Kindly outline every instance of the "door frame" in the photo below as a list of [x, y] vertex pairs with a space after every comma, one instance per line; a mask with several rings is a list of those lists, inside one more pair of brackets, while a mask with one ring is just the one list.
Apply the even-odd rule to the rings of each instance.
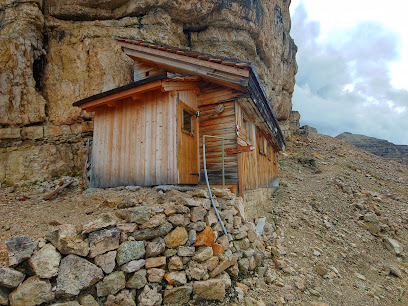
[[[200, 170], [199, 147], [199, 133], [198, 110], [195, 110], [182, 101], [179, 97], [178, 92], [176, 97], [177, 111], [177, 129], [176, 133], [177, 145], [177, 160], [178, 180], [178, 184], [182, 184], [195, 185], [199, 183], [200, 179]], [[187, 136], [194, 137], [195, 146], [196, 154], [196, 166], [197, 172], [191, 172], [198, 174], [194, 176], [194, 180], [186, 182], [182, 182], [182, 179], [180, 175], [180, 166], [183, 162], [180, 152], [182, 148], [182, 139], [184, 133]], [[192, 116], [193, 120], [192, 126], [193, 130], [192, 136], [188, 131], [183, 131], [182, 127], [183, 123], [183, 110], [187, 111]]]

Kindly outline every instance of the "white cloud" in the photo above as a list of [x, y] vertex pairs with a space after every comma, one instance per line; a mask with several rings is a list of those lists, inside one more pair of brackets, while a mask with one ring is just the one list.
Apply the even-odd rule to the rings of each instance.
[[353, 27], [343, 28], [332, 28], [327, 31], [326, 37], [322, 39], [320, 23], [309, 20], [304, 6], [300, 4], [298, 8], [292, 13], [292, 35], [299, 48], [297, 58], [299, 69], [293, 99], [294, 109], [300, 110], [302, 123], [314, 126], [321, 132], [334, 136], [346, 131], [380, 138], [384, 138], [397, 144], [408, 144], [408, 89], [393, 88], [390, 64], [400, 57], [401, 44], [400, 35], [377, 21], [364, 21], [356, 22]]

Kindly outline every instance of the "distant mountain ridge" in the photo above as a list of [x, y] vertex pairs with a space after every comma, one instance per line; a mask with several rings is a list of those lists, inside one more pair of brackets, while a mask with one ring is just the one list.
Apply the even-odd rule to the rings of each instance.
[[345, 132], [335, 137], [336, 138], [354, 146], [389, 160], [392, 160], [408, 165], [408, 145], [396, 145], [386, 140], [376, 138], [363, 135], [348, 133], [350, 132]]

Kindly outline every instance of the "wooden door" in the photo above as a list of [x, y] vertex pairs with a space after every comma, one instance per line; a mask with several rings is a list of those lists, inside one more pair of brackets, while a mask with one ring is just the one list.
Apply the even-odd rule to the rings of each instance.
[[192, 108], [188, 106], [177, 96], [177, 152], [178, 178], [179, 184], [198, 184], [199, 180], [198, 148], [198, 122], [196, 112]]

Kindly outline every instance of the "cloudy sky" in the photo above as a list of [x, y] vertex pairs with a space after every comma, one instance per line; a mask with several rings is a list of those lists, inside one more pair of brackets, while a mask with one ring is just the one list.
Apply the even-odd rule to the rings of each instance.
[[299, 66], [293, 98], [293, 108], [301, 113], [301, 124], [307, 124], [317, 128], [320, 133], [335, 136], [345, 131], [385, 139], [397, 144], [408, 144], [408, 19], [405, 15], [408, 11], [408, 2], [404, 0], [390, 0], [386, 2], [377, 0], [347, 0], [339, 1], [317, 0], [292, 0], [291, 9], [292, 26], [291, 35], [298, 47], [297, 62]]

